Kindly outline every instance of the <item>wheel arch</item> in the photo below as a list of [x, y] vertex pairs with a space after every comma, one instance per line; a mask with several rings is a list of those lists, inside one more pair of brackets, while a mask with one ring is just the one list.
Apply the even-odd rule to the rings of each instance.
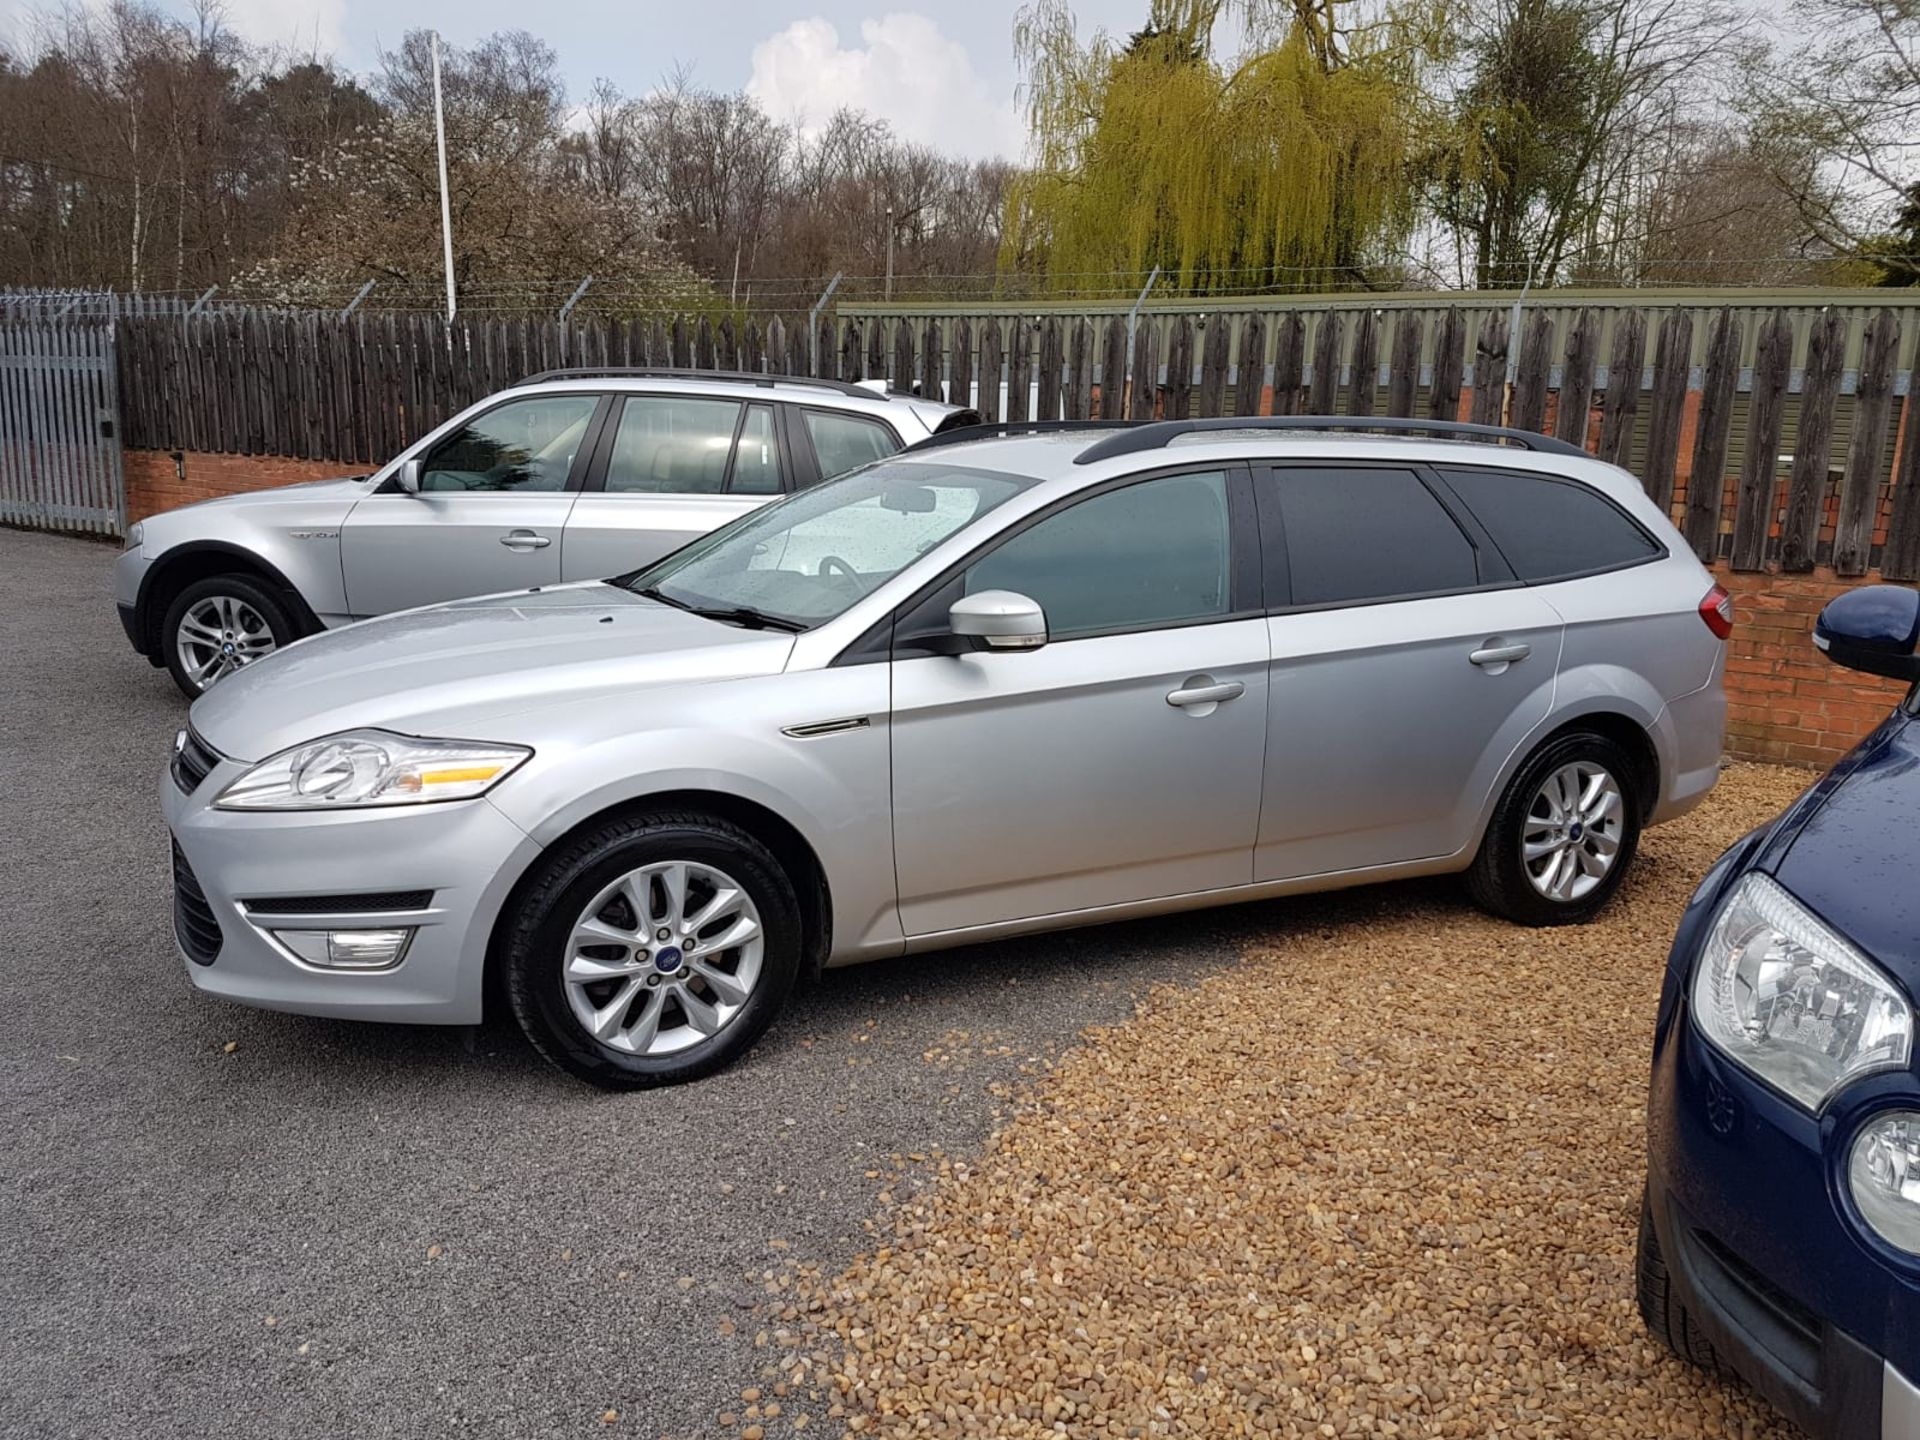
[[242, 546], [222, 541], [190, 541], [170, 549], [154, 560], [141, 580], [134, 608], [150, 657], [164, 655], [164, 646], [159, 631], [167, 610], [181, 590], [201, 580], [224, 574], [241, 574], [271, 586], [286, 603], [303, 637], [325, 628], [299, 591], [278, 568]]
[[528, 860], [493, 917], [486, 949], [483, 982], [483, 1006], [490, 1011], [502, 983], [505, 937], [521, 897], [533, 883], [547, 857], [566, 847], [578, 834], [615, 818], [661, 811], [696, 811], [735, 825], [768, 847], [792, 882], [804, 929], [802, 974], [806, 979], [818, 975], [831, 949], [833, 929], [832, 899], [824, 866], [814, 846], [793, 822], [768, 805], [736, 794], [705, 788], [674, 788], [621, 799], [585, 815], [558, 834]]

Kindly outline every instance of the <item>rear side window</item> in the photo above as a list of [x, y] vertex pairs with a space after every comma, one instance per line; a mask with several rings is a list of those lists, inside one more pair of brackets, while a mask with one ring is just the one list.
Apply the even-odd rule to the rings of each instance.
[[1412, 470], [1326, 467], [1276, 469], [1273, 473], [1283, 524], [1293, 604], [1301, 606], [1367, 602], [1432, 592], [1468, 589], [1479, 583], [1475, 549], [1447, 511]]
[[630, 396], [624, 401], [603, 483], [607, 493], [719, 493], [723, 488], [742, 408], [737, 401], [684, 396]]
[[823, 478], [831, 478], [862, 465], [891, 455], [900, 448], [898, 440], [886, 426], [878, 422], [844, 414], [809, 409], [802, 412]]
[[1447, 482], [1468, 506], [1521, 580], [1535, 582], [1555, 580], [1643, 563], [1664, 552], [1638, 525], [1605, 498], [1578, 483], [1514, 471], [1446, 468], [1442, 473]]

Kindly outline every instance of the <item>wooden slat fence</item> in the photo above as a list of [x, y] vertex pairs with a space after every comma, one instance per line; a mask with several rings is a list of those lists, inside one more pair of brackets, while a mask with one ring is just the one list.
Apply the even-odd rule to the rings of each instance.
[[1910, 306], [1530, 304], [1514, 327], [1508, 306], [1463, 300], [1454, 306], [1371, 308], [1361, 302], [1265, 311], [1143, 314], [1131, 331], [1124, 315], [828, 315], [811, 337], [804, 316], [557, 321], [235, 311], [122, 317], [117, 326], [120, 403], [129, 447], [298, 457], [373, 466], [472, 402], [541, 370], [566, 365], [711, 367], [856, 380], [874, 378], [970, 401], [989, 419], [1314, 414], [1469, 419], [1556, 434], [1632, 471], [1677, 520], [1697, 554], [1746, 570], [1834, 565], [1840, 572], [1920, 580], [1920, 413], [1912, 393], [1920, 310]]

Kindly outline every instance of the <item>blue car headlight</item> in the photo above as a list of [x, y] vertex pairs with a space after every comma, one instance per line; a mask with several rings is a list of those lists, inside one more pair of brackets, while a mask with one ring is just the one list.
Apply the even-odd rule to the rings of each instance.
[[1696, 963], [1692, 987], [1692, 1006], [1701, 1032], [1721, 1053], [1814, 1113], [1843, 1085], [1866, 1073], [1906, 1066], [1912, 1049], [1913, 1009], [1893, 981], [1849, 942], [1807, 910], [1790, 893], [1766, 875], [1750, 872], [1733, 887], [1717, 914]]

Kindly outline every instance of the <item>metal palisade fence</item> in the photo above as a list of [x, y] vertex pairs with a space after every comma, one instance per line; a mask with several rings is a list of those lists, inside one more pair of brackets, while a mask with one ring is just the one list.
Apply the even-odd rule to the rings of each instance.
[[0, 318], [0, 523], [108, 535], [123, 533], [126, 513], [116, 394], [115, 329], [110, 318], [64, 316], [57, 318]]

